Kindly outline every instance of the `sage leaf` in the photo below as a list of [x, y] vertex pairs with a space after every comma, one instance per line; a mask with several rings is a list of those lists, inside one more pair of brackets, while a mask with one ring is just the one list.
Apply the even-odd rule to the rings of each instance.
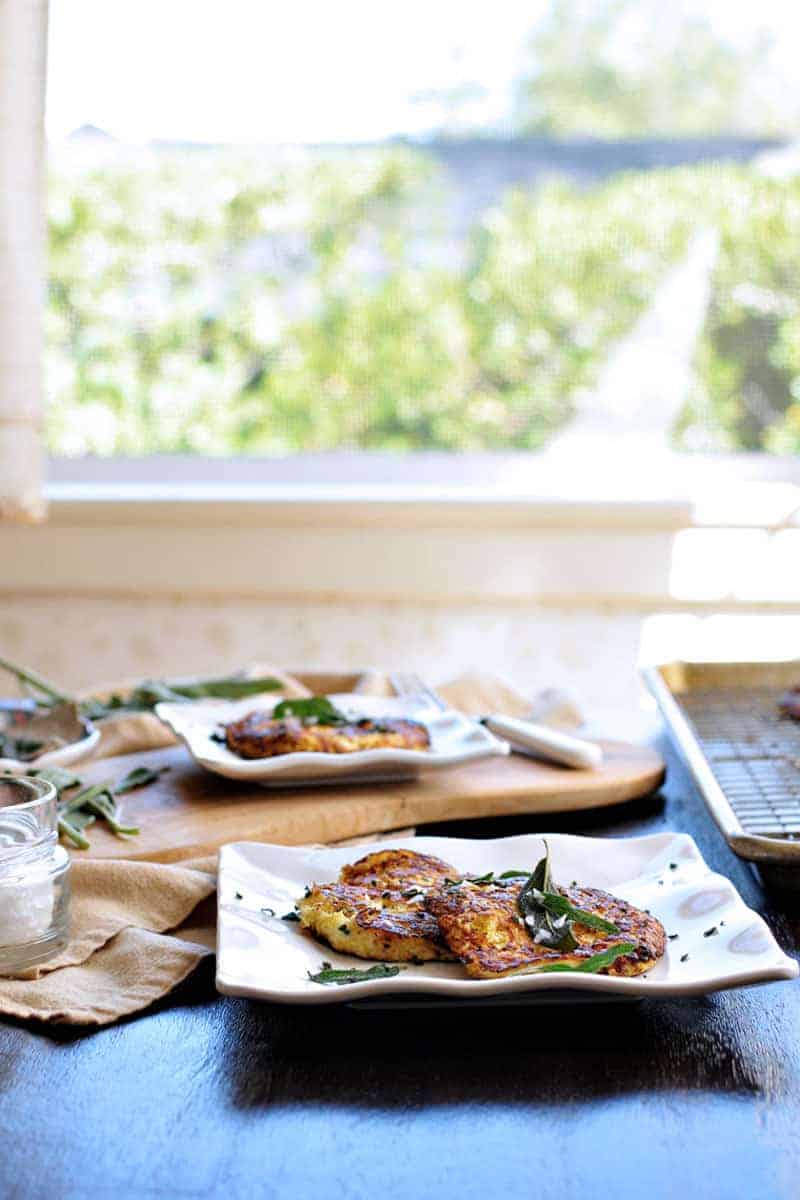
[[4, 670], [13, 676], [20, 682], [26, 685], [42, 695], [48, 703], [72, 703], [72, 698], [30, 670], [17, 665], [4, 658], [0, 658], [0, 669]]
[[185, 699], [214, 698], [234, 700], [246, 698], [265, 692], [279, 690], [284, 686], [280, 680], [270, 676], [254, 678], [238, 675], [200, 680], [186, 684], [170, 684], [172, 690]]
[[132, 769], [119, 783], [114, 784], [113, 791], [116, 796], [148, 785], [156, 781], [164, 771], [169, 769], [166, 767], [156, 768], [141, 766]]
[[273, 717], [280, 719], [287, 716], [296, 716], [305, 724], [343, 725], [349, 722], [347, 716], [335, 707], [331, 701], [325, 696], [315, 696], [306, 698], [292, 698], [281, 701], [273, 710]]
[[403, 968], [399, 966], [382, 963], [378, 963], [366, 969], [352, 968], [334, 969], [329, 962], [322, 962], [320, 970], [315, 974], [308, 972], [308, 977], [313, 983], [324, 984], [342, 985], [364, 981], [397, 976]]
[[96, 697], [82, 703], [81, 708], [84, 715], [95, 721], [124, 712], [152, 711], [159, 702], [181, 703], [190, 700], [209, 698], [236, 700], [270, 691], [280, 690], [283, 684], [273, 677], [248, 678], [238, 673], [224, 677], [214, 677], [187, 682], [170, 680], [150, 679], [143, 681], [127, 694], [115, 694], [106, 698]]
[[84, 837], [79, 827], [75, 825], [66, 817], [59, 817], [58, 822], [58, 829], [60, 834], [70, 840], [78, 849], [90, 849], [90, 842]]
[[637, 947], [632, 943], [621, 943], [596, 954], [577, 965], [563, 964], [559, 963], [546, 965], [539, 968], [535, 973], [553, 973], [557, 972], [586, 973], [597, 973], [612, 965], [617, 958], [634, 952]]
[[537, 944], [567, 952], [576, 948], [578, 943], [574, 937], [569, 919], [566, 915], [553, 916], [542, 902], [540, 898], [546, 894], [556, 894], [551, 875], [549, 846], [545, 841], [545, 855], [536, 866], [521, 890], [517, 900], [518, 910], [527, 929]]
[[40, 768], [30, 772], [36, 778], [51, 783], [60, 797], [62, 792], [81, 786], [81, 779], [65, 768], [54, 766]]
[[574, 907], [567, 898], [558, 893], [541, 893], [541, 904], [549, 912], [559, 916], [565, 915], [572, 921], [595, 930], [611, 934], [619, 934], [620, 930], [615, 924], [588, 911]]

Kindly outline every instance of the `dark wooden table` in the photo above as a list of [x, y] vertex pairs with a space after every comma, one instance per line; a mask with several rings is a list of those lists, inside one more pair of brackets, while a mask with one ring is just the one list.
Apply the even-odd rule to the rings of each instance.
[[[5, 1200], [212, 1196], [285, 1200], [533, 1197], [537, 1200], [674, 1198], [726, 1200], [800, 1197], [800, 984], [784, 982], [696, 1000], [587, 1007], [368, 1013], [339, 1008], [290, 1009], [215, 997], [212, 969], [206, 967], [166, 1005], [116, 1027], [90, 1034], [0, 1024], [0, 1196]], [[784, 948], [798, 948], [800, 898], [765, 894], [753, 873], [726, 850], [680, 764], [665, 745], [671, 774], [662, 795], [632, 805], [545, 822], [549, 829], [616, 837], [673, 829], [692, 832], [708, 862], [733, 879], [749, 904], [763, 912]], [[436, 832], [489, 837], [544, 828], [536, 818], [436, 828]]]

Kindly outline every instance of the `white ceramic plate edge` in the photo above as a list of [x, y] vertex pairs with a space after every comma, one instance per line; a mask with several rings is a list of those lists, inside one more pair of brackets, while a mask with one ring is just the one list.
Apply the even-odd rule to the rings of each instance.
[[58, 766], [65, 767], [82, 759], [91, 753], [96, 746], [100, 739], [101, 733], [99, 729], [93, 728], [87, 735], [76, 741], [45, 753], [26, 763], [21, 763], [17, 760], [0, 758], [0, 770], [10, 770], [18, 774], [20, 766], [26, 769], [36, 770], [48, 766]]
[[[556, 834], [547, 836], [553, 845], [559, 840], [615, 846], [623, 843], [660, 852], [666, 866], [669, 855], [681, 852], [683, 860], [690, 864], [689, 881], [701, 881], [719, 897], [721, 907], [728, 903], [746, 926], [743, 932], [763, 948], [758, 952], [765, 962], [700, 978], [661, 979], [646, 975], [626, 979], [600, 975], [554, 975], [519, 975], [497, 980], [436, 977], [444, 965], [428, 964], [422, 968], [410, 968], [394, 977], [339, 986], [302, 987], [294, 991], [241, 981], [225, 971], [226, 902], [225, 895], [227, 877], [238, 851], [259, 843], [232, 843], [222, 847], [220, 854], [220, 917], [218, 923], [217, 989], [224, 994], [290, 1004], [326, 1004], [389, 995], [425, 995], [456, 999], [539, 993], [591, 993], [602, 998], [689, 997], [766, 982], [795, 979], [800, 972], [797, 962], [782, 951], [762, 917], [746, 905], [730, 880], [709, 870], [692, 838], [683, 834], [658, 834], [628, 839], [589, 839]], [[357, 857], [387, 846], [405, 846], [447, 857], [449, 844], [451, 857], [457, 860], [459, 844], [467, 845], [468, 839], [424, 838], [385, 839], [357, 847]], [[523, 839], [541, 845], [541, 835], [522, 835], [518, 838], [468, 841], [486, 847], [518, 845]], [[311, 943], [320, 960], [327, 957], [339, 964], [357, 965], [357, 961]], [[353, 848], [326, 851], [342, 863], [353, 857]], [[302, 856], [305, 848], [265, 847], [269, 850], [291, 850]], [[637, 875], [630, 884], [642, 886]], [[616, 885], [624, 893], [625, 883]], [[317, 859], [325, 852], [315, 851]]]

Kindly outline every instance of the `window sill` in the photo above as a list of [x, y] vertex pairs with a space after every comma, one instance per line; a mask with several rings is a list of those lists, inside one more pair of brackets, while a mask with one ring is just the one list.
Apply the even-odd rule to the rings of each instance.
[[692, 504], [679, 500], [586, 499], [502, 492], [497, 489], [390, 484], [343, 484], [125, 483], [51, 483], [47, 489], [50, 523], [59, 526], [82, 524], [100, 525], [255, 526], [278, 528], [347, 528], [560, 529], [583, 530], [623, 529], [678, 530], [692, 523]]

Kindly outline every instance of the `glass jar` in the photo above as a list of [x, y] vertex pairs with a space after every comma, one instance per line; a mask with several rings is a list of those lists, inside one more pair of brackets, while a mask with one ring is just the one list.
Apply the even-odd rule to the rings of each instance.
[[45, 961], [65, 947], [69, 933], [69, 854], [58, 842], [57, 792], [51, 783], [30, 777], [5, 776], [0, 778], [0, 975], [12, 975]]

